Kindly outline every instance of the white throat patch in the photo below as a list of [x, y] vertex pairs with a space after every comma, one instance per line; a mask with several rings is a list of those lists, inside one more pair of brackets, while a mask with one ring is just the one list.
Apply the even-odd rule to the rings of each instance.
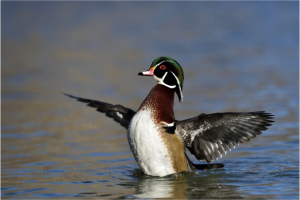
[[165, 72], [164, 76], [162, 78], [158, 78], [158, 77], [154, 75], [154, 78], [159, 82], [157, 83], [165, 86], [171, 89], [173, 89], [177, 86], [175, 85], [171, 86], [164, 83], [164, 80], [168, 73], [169, 72]]
[[[162, 78], [158, 78], [158, 77], [154, 75], [154, 77], [158, 82], [158, 84], [163, 85], [171, 89], [173, 89], [177, 86], [175, 85], [168, 85], [164, 83], [164, 80], [168, 73], [169, 72], [165, 72], [164, 76]], [[181, 101], [183, 101], [183, 97], [181, 89], [179, 80], [178, 79], [175, 74], [171, 71], [170, 72], [172, 73], [176, 80], [178, 85], [181, 97]]]

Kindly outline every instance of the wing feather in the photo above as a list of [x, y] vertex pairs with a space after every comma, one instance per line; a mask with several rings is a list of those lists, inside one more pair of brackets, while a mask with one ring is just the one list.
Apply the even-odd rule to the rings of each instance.
[[221, 157], [233, 149], [240, 144], [249, 141], [262, 133], [260, 132], [268, 129], [267, 128], [273, 122], [273, 115], [262, 111], [255, 111], [257, 112], [233, 113], [234, 112], [226, 113], [202, 114], [193, 118], [181, 121], [176, 121], [176, 127], [175, 132], [184, 143], [187, 149], [199, 160], [205, 159], [209, 163]]
[[108, 117], [112, 118], [117, 122], [127, 129], [130, 122], [135, 113], [136, 112], [132, 110], [121, 105], [115, 105], [104, 102], [78, 97], [64, 93], [62, 93], [69, 97], [76, 99], [78, 101], [85, 103], [87, 103], [87, 107], [88, 106], [96, 108], [98, 109], [96, 110], [102, 113], [105, 113]]

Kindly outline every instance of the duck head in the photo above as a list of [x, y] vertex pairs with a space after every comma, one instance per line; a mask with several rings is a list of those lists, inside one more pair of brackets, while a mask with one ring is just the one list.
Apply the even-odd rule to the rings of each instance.
[[180, 103], [183, 99], [182, 91], [183, 87], [184, 75], [183, 71], [181, 67], [177, 61], [171, 58], [167, 57], [157, 57], [152, 63], [149, 70], [142, 72], [141, 72], [137, 75], [146, 76], [152, 76], [157, 80], [158, 84], [163, 85], [175, 91], [178, 96]]

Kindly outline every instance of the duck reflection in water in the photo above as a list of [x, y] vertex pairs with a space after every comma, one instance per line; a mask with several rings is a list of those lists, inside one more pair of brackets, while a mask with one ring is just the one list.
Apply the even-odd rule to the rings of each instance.
[[157, 198], [180, 199], [197, 199], [202, 198], [213, 199], [217, 197], [224, 196], [224, 194], [230, 194], [230, 198], [242, 198], [240, 194], [237, 186], [230, 185], [224, 184], [220, 184], [226, 175], [225, 170], [219, 171], [218, 169], [218, 173], [203, 174], [196, 172], [183, 172], [162, 177], [157, 177], [145, 175], [141, 170], [137, 169], [133, 171], [133, 177], [138, 181], [133, 183], [131, 182], [119, 184], [126, 186], [131, 185], [136, 188], [135, 195], [134, 196], [138, 198]]

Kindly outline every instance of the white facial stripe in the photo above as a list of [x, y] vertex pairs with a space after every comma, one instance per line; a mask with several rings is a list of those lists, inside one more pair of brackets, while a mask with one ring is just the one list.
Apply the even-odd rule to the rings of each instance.
[[171, 71], [171, 72], [174, 76], [178, 84], [178, 85], [182, 99], [183, 99], [182, 91], [181, 90], [180, 83], [176, 75]]
[[162, 78], [161, 80], [164, 81], [165, 78], [168, 73], [167, 71]]
[[160, 84], [172, 89], [176, 87], [176, 85], [171, 86], [166, 84], [163, 82], [168, 73], [167, 71], [162, 78], [159, 78], [154, 75], [154, 77], [158, 82], [158, 84]]
[[[154, 66], [156, 67], [163, 63], [164, 62], [172, 62], [173, 64], [173, 62], [168, 60], [165, 60], [161, 62]], [[175, 64], [176, 63], [174, 63], [174, 64]]]
[[[154, 77], [158, 82], [158, 84], [160, 84], [172, 89], [173, 89], [177, 86], [175, 85], [171, 86], [166, 84], [163, 82], [168, 72], [166, 72], [162, 78], [159, 78], [154, 75]], [[176, 75], [171, 71], [170, 72], [172, 73], [176, 80], [178, 84], [179, 89], [181, 98], [181, 101], [183, 101], [183, 97], [180, 85], [180, 83]], [[173, 63], [174, 62], [167, 60], [165, 60], [161, 62], [154, 66], [156, 67], [160, 65], [164, 62], [169, 62]]]

